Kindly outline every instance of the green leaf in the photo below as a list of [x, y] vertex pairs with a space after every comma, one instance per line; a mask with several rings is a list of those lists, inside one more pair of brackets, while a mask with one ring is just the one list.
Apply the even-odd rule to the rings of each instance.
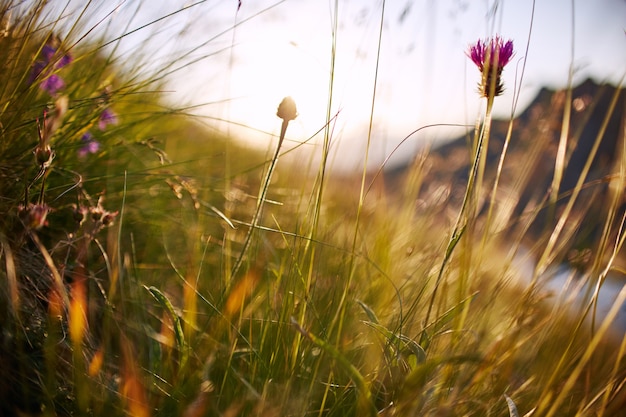
[[374, 329], [384, 336], [388, 341], [390, 345], [395, 346], [397, 345], [396, 341], [400, 341], [402, 345], [398, 347], [402, 350], [407, 349], [416, 356], [417, 363], [423, 363], [426, 359], [426, 354], [423, 348], [416, 342], [406, 335], [396, 334], [380, 324], [366, 321], [364, 324]]
[[374, 311], [367, 305], [363, 302], [359, 300], [355, 301], [358, 303], [365, 312], [371, 322], [378, 324], [379, 324], [379, 321]]
[[291, 322], [295, 329], [314, 344], [316, 345], [333, 358], [350, 377], [361, 395], [361, 399], [364, 400], [365, 406], [373, 417], [379, 415], [373, 402], [371, 392], [367, 384], [365, 379], [358, 369], [335, 347], [302, 327], [293, 316]]
[[478, 293], [479, 292], [475, 292], [445, 312], [434, 321], [430, 324], [425, 327], [422, 332], [422, 336], [420, 342], [424, 349], [427, 349], [430, 339], [430, 337], [427, 337], [427, 330], [429, 330], [431, 334], [435, 334], [455, 318], [459, 314], [465, 309], [467, 303], [471, 303]]
[[144, 287], [155, 299], [164, 310], [168, 312], [173, 323], [175, 339], [179, 353], [180, 351], [179, 365], [179, 369], [182, 369], [186, 363], [188, 358], [188, 350], [184, 335], [180, 317], [176, 312], [170, 300], [157, 288], [153, 286], [148, 287], [144, 285]]

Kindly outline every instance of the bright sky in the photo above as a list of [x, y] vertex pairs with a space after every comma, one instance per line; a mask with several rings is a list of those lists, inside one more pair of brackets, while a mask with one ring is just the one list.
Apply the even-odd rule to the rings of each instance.
[[[239, 11], [237, 0], [185, 2], [188, 9], [124, 39], [121, 50], [129, 51], [128, 58], [141, 57], [154, 64], [176, 60], [187, 67], [173, 74], [168, 86], [172, 100], [205, 105], [194, 110], [197, 114], [223, 120], [209, 123], [256, 147], [266, 149], [277, 144], [271, 135], [279, 133], [280, 121], [275, 115], [277, 105], [286, 94], [295, 98], [300, 116], [289, 125], [287, 146], [293, 146], [313, 137], [303, 150], [319, 155], [324, 133], [313, 135], [325, 126], [331, 75], [333, 82], [332, 115], [339, 113], [332, 130], [333, 166], [356, 169], [364, 159], [373, 100], [375, 96], [369, 161], [377, 167], [397, 144], [414, 130], [430, 124], [444, 123], [472, 125], [485, 104], [475, 92], [480, 73], [464, 54], [470, 43], [495, 33], [514, 40], [516, 55], [504, 72], [505, 94], [496, 100], [496, 113], [505, 117], [510, 114], [516, 90], [521, 92], [517, 111], [522, 110], [541, 86], [560, 87], [566, 86], [570, 65], [573, 61], [576, 83], [590, 76], [597, 81], [618, 84], [626, 72], [626, 0], [537, 0], [534, 9], [532, 0], [493, 1], [440, 0], [242, 0]], [[111, 20], [114, 24], [135, 28], [181, 8], [181, 2], [124, 1]], [[406, 160], [425, 144], [463, 132], [428, 128], [411, 137], [397, 152], [399, 160]], [[334, 68], [331, 72], [332, 43], [336, 21]], [[380, 29], [384, 3], [384, 12], [382, 34]], [[519, 81], [525, 63], [524, 78]]]

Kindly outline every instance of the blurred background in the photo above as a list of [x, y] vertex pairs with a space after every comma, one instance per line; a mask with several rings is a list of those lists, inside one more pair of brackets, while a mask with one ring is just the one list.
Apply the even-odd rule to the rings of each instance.
[[[495, 117], [508, 118], [512, 112], [519, 114], [542, 87], [565, 88], [571, 69], [574, 85], [590, 77], [597, 82], [619, 84], [626, 70], [626, 0], [570, 1], [508, 1], [419, 0], [368, 1], [270, 0], [219, 0], [191, 2], [153, 2], [123, 1], [98, 5], [92, 19], [94, 23], [104, 19], [92, 32], [126, 33], [121, 42], [111, 43], [134, 64], [143, 59], [142, 70], [147, 72], [168, 65], [167, 95], [174, 103], [188, 103], [190, 112], [204, 117], [211, 126], [255, 148], [266, 149], [281, 127], [275, 115], [276, 106], [286, 94], [295, 98], [301, 116], [289, 127], [287, 147], [309, 141], [302, 147], [309, 155], [321, 141], [327, 116], [338, 116], [332, 123], [333, 168], [348, 170], [362, 166], [371, 116], [373, 124], [369, 163], [376, 167], [410, 132], [429, 124], [451, 124], [472, 125], [485, 104], [476, 94], [479, 71], [464, 54], [470, 42], [496, 34], [515, 41], [515, 57], [504, 72], [505, 94], [496, 101]], [[430, 128], [424, 129], [405, 143], [389, 165], [407, 160], [426, 144], [439, 143], [465, 132], [463, 128]], [[332, 84], [332, 103], [328, 91]]]

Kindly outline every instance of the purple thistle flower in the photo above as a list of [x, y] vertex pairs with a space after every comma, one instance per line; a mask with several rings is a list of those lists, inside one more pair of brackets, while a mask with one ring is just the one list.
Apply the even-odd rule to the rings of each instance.
[[466, 54], [480, 70], [483, 76], [479, 88], [481, 95], [485, 97], [490, 97], [492, 81], [495, 81], [495, 89], [492, 95], [497, 96], [503, 92], [503, 85], [500, 77], [503, 69], [511, 60], [514, 54], [513, 43], [512, 39], [505, 42], [500, 36], [483, 40], [478, 40], [475, 45], [470, 45]]
[[109, 125], [117, 125], [118, 121], [117, 115], [111, 108], [107, 107], [102, 112], [98, 121], [98, 127], [102, 132]]

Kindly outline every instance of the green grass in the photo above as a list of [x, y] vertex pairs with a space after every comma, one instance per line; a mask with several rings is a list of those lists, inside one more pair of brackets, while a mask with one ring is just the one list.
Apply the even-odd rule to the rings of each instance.
[[[365, 167], [361, 175], [347, 178], [333, 175], [327, 167], [333, 129], [327, 126], [319, 165], [306, 170], [271, 150], [269, 159], [210, 129], [204, 121], [167, 102], [159, 85], [170, 66], [146, 78], [138, 69], [123, 67], [114, 52], [101, 47], [106, 38], [81, 37], [89, 5], [64, 21], [38, 0], [24, 8], [12, 8], [17, 2], [1, 0], [0, 14], [10, 29], [0, 40], [0, 74], [4, 82], [0, 91], [0, 300], [0, 415], [266, 416], [447, 415], [501, 416], [506, 415], [616, 415], [626, 400], [624, 391], [626, 338], [609, 336], [608, 320], [592, 329], [565, 309], [548, 302], [540, 285], [526, 286], [513, 257], [525, 238], [527, 218], [511, 219], [507, 237], [491, 226], [500, 206], [492, 198], [488, 216], [480, 216], [478, 192], [498, 191], [479, 153], [471, 156], [476, 176], [468, 183], [464, 207], [454, 207], [423, 190], [428, 156], [418, 156], [397, 193], [392, 193]], [[603, 279], [620, 251], [625, 237], [620, 225], [622, 190], [607, 200], [607, 216], [588, 279]], [[574, 190], [557, 198], [569, 202], [541, 242], [538, 272], [554, 265], [556, 249], [567, 247], [571, 237], [560, 228], [574, 219], [572, 208], [585, 184], [583, 175]], [[36, 80], [29, 78], [51, 35], [62, 29], [70, 35], [59, 44], [56, 59], [70, 53], [74, 61], [59, 68], [51, 61]], [[40, 90], [41, 81], [55, 74], [63, 78], [66, 86], [53, 94]], [[80, 157], [84, 134], [89, 131], [100, 144], [99, 151]], [[101, 130], [97, 125], [105, 108], [114, 110], [119, 120]], [[614, 175], [623, 190], [625, 176], [621, 164]], [[334, 91], [331, 84], [328, 95], [330, 110]], [[267, 194], [261, 208], [257, 196]]]

